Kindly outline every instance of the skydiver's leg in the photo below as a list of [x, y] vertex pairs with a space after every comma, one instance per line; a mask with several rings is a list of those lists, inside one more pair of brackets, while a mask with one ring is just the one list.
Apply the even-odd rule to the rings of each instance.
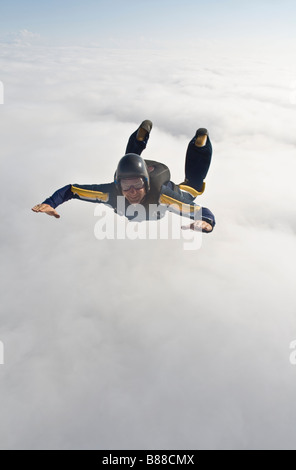
[[185, 169], [185, 183], [198, 191], [202, 191], [203, 182], [208, 172], [210, 166], [212, 154], [212, 147], [211, 142], [206, 129], [198, 129], [198, 130], [193, 138], [189, 143], [186, 154]]
[[134, 153], [140, 155], [146, 147], [149, 139], [151, 128], [152, 130], [152, 122], [148, 120], [144, 120], [139, 127], [129, 138], [125, 153]]

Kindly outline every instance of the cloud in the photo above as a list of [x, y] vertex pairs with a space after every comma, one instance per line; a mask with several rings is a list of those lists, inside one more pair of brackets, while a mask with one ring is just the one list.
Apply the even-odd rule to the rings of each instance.
[[27, 30], [27, 29], [23, 29], [19, 31], [18, 35], [22, 38], [27, 39], [38, 38], [41, 36], [38, 34]]
[[21, 29], [20, 31], [3, 34], [1, 36], [1, 41], [2, 43], [11, 44], [18, 46], [30, 46], [30, 45], [39, 43], [41, 38], [40, 34], [30, 31], [26, 29]]
[[[295, 370], [289, 361], [289, 343], [296, 338], [294, 284], [295, 233], [294, 208], [295, 141], [289, 85], [294, 75], [282, 60], [276, 64], [264, 56], [222, 56], [219, 50], [207, 49], [198, 54], [131, 51], [79, 48], [21, 47], [2, 44], [2, 64], [5, 98], [1, 154], [2, 190], [6, 200], [1, 208], [2, 228], [1, 232], [2, 306], [0, 336], [5, 348], [5, 365], [0, 366], [2, 426], [0, 440], [2, 449], [122, 449], [295, 448]], [[218, 224], [212, 236], [204, 237], [201, 250], [185, 253], [182, 240], [97, 240], [94, 236], [94, 205], [73, 200], [60, 207], [61, 220], [31, 213], [29, 208], [67, 183], [109, 182], [131, 132], [145, 117], [153, 120], [154, 126], [145, 156], [164, 161], [170, 166], [174, 182], [182, 181], [186, 146], [198, 126], [208, 126], [215, 152], [201, 203], [214, 211]]]

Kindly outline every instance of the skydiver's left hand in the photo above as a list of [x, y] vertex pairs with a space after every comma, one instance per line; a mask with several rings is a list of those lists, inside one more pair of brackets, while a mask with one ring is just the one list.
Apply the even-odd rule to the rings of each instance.
[[213, 230], [212, 226], [208, 223], [204, 221], [200, 220], [198, 220], [188, 225], [180, 227], [184, 230], [186, 230], [190, 229], [196, 231], [201, 231], [203, 230], [207, 232], [211, 232]]

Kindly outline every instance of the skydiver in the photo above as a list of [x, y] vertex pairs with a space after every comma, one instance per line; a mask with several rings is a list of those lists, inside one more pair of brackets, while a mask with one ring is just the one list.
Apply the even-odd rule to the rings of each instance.
[[[182, 229], [201, 230], [206, 233], [211, 232], [215, 225], [215, 217], [209, 209], [200, 207], [193, 202], [197, 195], [202, 194], [204, 187], [204, 180], [210, 164], [212, 152], [212, 146], [206, 129], [202, 128], [198, 129], [194, 137], [189, 143], [186, 154], [185, 173], [185, 181], [178, 186], [170, 180], [170, 173], [168, 167], [162, 163], [150, 160], [145, 160], [140, 156], [147, 145], [152, 127], [152, 121], [145, 120], [129, 138], [125, 154], [119, 162], [112, 183], [87, 185], [70, 184], [58, 190], [50, 197], [31, 209], [35, 212], [43, 212], [56, 218], [61, 218], [55, 208], [61, 204], [73, 198], [98, 203], [103, 203], [109, 205], [117, 213], [126, 217], [131, 220], [136, 217], [128, 209], [140, 203], [146, 210], [146, 220], [151, 219], [151, 206], [156, 207], [156, 218], [162, 218], [166, 210], [176, 212], [180, 215], [188, 217], [194, 221]], [[119, 210], [118, 196], [124, 196], [124, 208]]]

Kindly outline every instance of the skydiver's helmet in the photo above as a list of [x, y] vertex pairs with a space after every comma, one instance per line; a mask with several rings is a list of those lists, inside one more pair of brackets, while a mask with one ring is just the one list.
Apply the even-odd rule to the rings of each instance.
[[148, 192], [150, 188], [149, 174], [147, 166], [143, 158], [136, 154], [132, 153], [128, 153], [119, 161], [117, 169], [115, 173], [114, 182], [116, 186], [119, 193], [122, 194], [121, 186], [119, 181], [124, 178], [134, 178], [139, 177], [143, 178], [145, 186], [146, 192]]

